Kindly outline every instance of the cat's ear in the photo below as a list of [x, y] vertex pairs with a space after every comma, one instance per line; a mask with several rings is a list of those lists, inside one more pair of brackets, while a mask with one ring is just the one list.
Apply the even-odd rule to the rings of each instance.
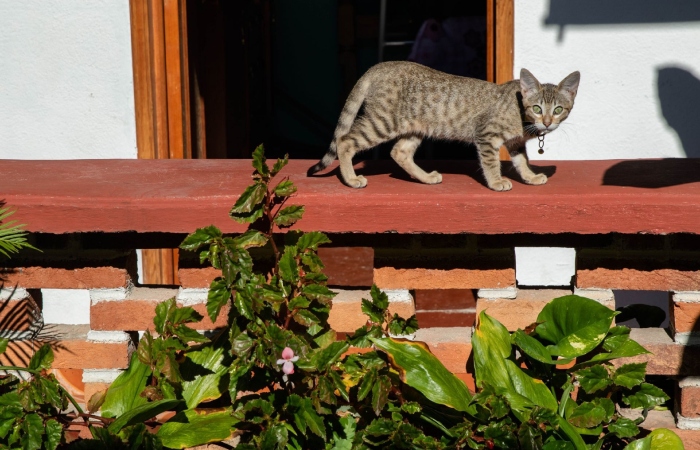
[[527, 97], [535, 93], [541, 89], [541, 85], [531, 72], [524, 68], [522, 68], [520, 74], [520, 78], [521, 92], [523, 97]]
[[558, 90], [566, 95], [573, 101], [577, 93], [578, 88], [580, 79], [580, 74], [577, 70], [569, 75], [560, 82], [558, 86]]

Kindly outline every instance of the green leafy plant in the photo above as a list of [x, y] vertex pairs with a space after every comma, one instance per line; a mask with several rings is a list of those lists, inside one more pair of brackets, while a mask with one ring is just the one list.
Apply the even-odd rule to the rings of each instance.
[[[0, 375], [0, 448], [44, 449], [55, 450], [64, 440], [64, 426], [84, 412], [65, 389], [61, 387], [54, 375], [47, 372], [54, 360], [53, 352], [49, 344], [44, 344], [34, 353], [27, 367], [0, 366], [1, 371], [18, 371], [28, 375], [26, 381], [12, 374]], [[9, 343], [8, 339], [0, 338], [0, 354], [4, 353]], [[64, 414], [70, 401], [77, 413], [71, 414]]]
[[[611, 325], [616, 312], [592, 300], [572, 295], [555, 299], [542, 310], [533, 329], [511, 333], [499, 322], [484, 312], [480, 314], [472, 339], [475, 376], [478, 392], [470, 402], [465, 419], [472, 423], [471, 431], [481, 435], [486, 448], [598, 449], [684, 448], [680, 440], [671, 430], [659, 430], [641, 439], [642, 433], [638, 426], [644, 419], [648, 410], [666, 402], [669, 398], [662, 390], [645, 381], [646, 363], [614, 364], [615, 359], [649, 353], [629, 336], [630, 328]], [[401, 343], [385, 338], [375, 343], [390, 354], [398, 367], [409, 367], [412, 362], [407, 357], [415, 344]], [[638, 419], [633, 420], [620, 415], [620, 407], [638, 409], [641, 413]], [[459, 391], [448, 391], [443, 396], [450, 398], [460, 395]], [[425, 394], [425, 385], [419, 388]]]

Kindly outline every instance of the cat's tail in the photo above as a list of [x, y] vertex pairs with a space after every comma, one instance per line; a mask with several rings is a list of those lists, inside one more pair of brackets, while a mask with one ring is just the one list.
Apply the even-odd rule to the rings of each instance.
[[337, 146], [339, 139], [348, 133], [365, 99], [367, 93], [371, 85], [370, 76], [369, 72], [359, 80], [353, 88], [350, 93], [342, 111], [334, 133], [333, 139], [327, 152], [317, 164], [308, 169], [307, 176], [309, 176], [328, 167], [337, 158]]

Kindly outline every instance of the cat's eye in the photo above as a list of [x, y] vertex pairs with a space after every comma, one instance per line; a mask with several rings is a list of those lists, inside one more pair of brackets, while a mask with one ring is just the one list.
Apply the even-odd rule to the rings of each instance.
[[555, 114], [561, 114], [563, 110], [564, 109], [560, 106], [559, 106], [555, 108], [554, 111]]
[[542, 110], [540, 106], [536, 105], [534, 106], [533, 107], [533, 111], [537, 114], [541, 114], [542, 112]]

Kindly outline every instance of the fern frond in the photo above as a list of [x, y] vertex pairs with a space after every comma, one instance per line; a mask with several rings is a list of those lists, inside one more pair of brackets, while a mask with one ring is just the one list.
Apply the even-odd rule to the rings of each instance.
[[23, 228], [27, 225], [23, 224], [16, 224], [15, 219], [5, 223], [4, 220], [11, 216], [15, 211], [8, 208], [0, 208], [0, 253], [9, 258], [11, 253], [18, 253], [21, 249], [26, 248], [37, 249], [26, 241], [27, 232]]

